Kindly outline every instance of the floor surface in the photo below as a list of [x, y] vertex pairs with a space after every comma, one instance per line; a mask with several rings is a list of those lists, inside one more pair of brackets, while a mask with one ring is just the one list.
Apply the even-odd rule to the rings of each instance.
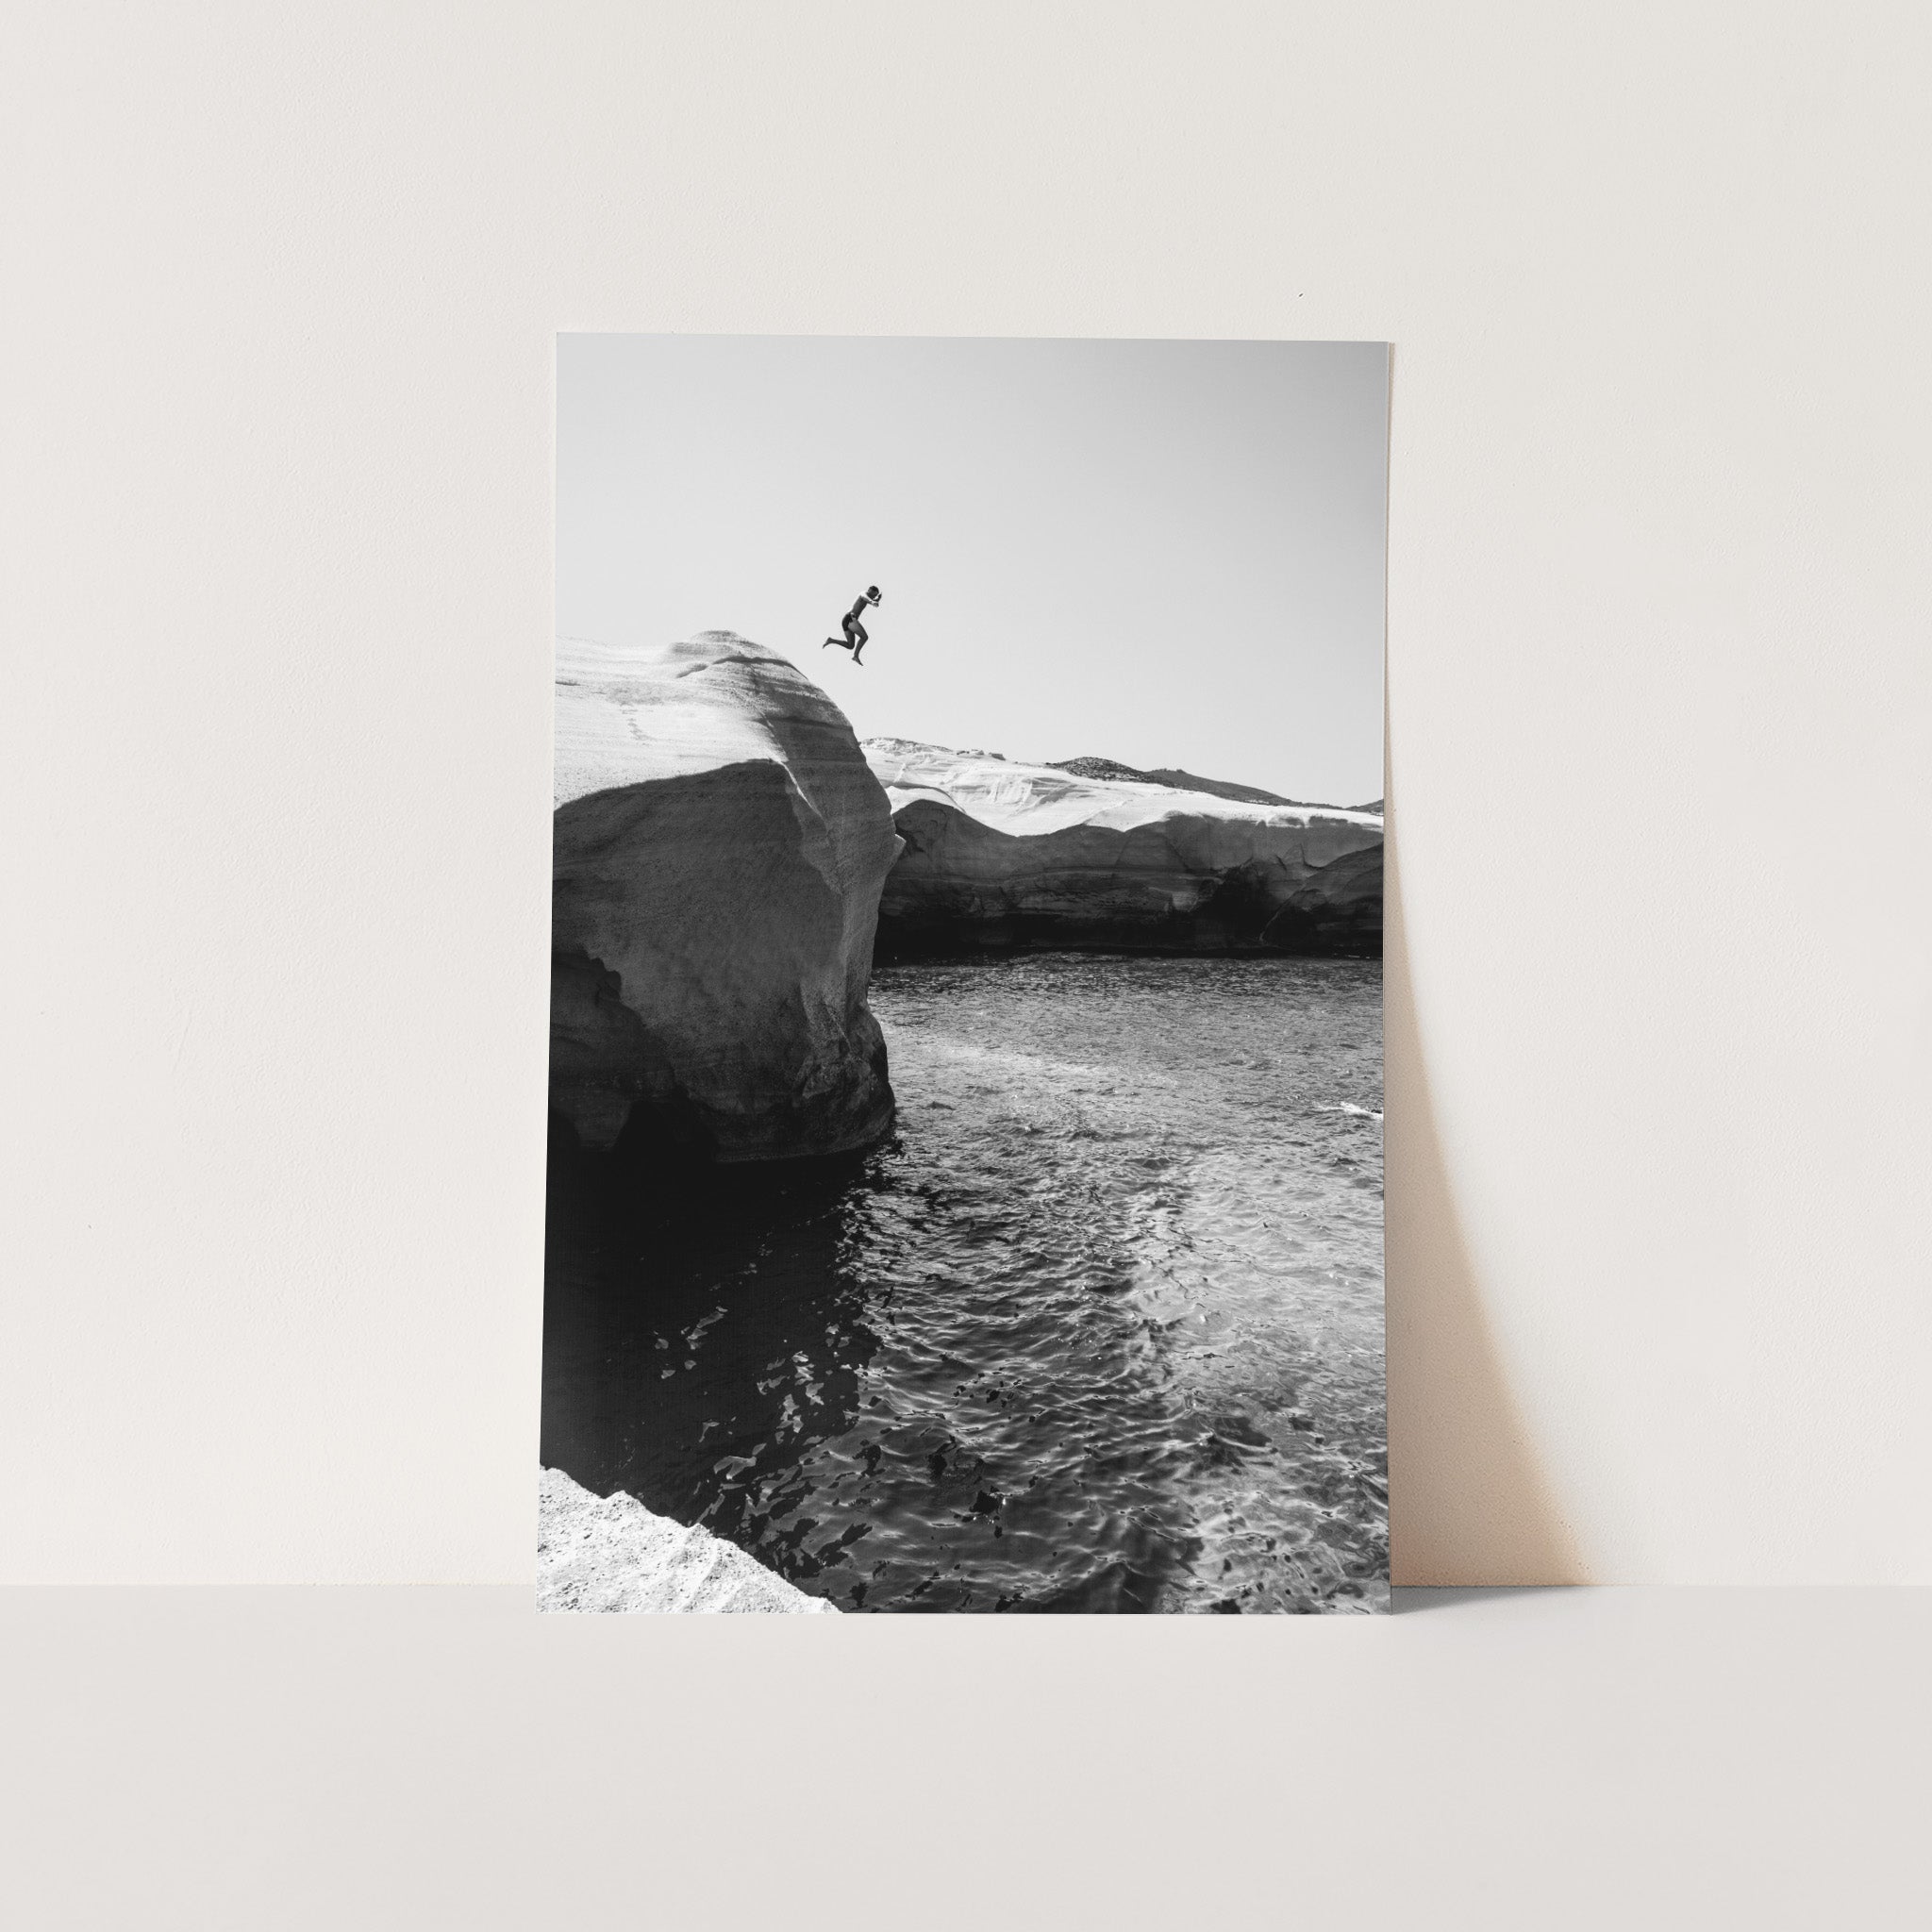
[[0, 1918], [19, 1926], [1792, 1926], [1924, 1923], [1932, 1591], [1399, 1591], [1392, 1619], [539, 1618], [527, 1590], [20, 1590], [0, 1592]]

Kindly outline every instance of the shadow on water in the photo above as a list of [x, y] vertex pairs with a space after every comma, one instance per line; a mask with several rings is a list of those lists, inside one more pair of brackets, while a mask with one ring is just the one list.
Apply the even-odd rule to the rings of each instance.
[[553, 1123], [548, 1191], [541, 1459], [601, 1495], [622, 1490], [677, 1522], [705, 1524], [799, 1581], [817, 1573], [836, 1552], [808, 1548], [812, 1524], [795, 1516], [802, 1492], [785, 1479], [813, 1444], [846, 1432], [856, 1417], [861, 1368], [876, 1348], [860, 1287], [840, 1261], [850, 1193], [866, 1186], [861, 1159], [719, 1169], [673, 1163], [653, 1174], [619, 1157], [587, 1156]]
[[[1068, 1498], [1021, 1486], [958, 1411], [1009, 1402], [1011, 1396], [958, 1362], [897, 1364], [884, 1381], [870, 1374], [897, 1291], [854, 1263], [877, 1238], [870, 1223], [877, 1196], [904, 1195], [894, 1173], [897, 1141], [874, 1155], [736, 1169], [582, 1154], [567, 1127], [553, 1122], [549, 1163], [541, 1460], [600, 1495], [624, 1490], [661, 1514], [723, 1535], [800, 1586], [855, 1609], [1129, 1612], [1160, 1608], [1164, 1584], [1194, 1544], [1140, 1522], [1113, 1525], [1106, 1550], [1084, 1563], [1067, 1528]], [[951, 1384], [938, 1414], [890, 1382]], [[1132, 1449], [1112, 1459], [1131, 1482]]]

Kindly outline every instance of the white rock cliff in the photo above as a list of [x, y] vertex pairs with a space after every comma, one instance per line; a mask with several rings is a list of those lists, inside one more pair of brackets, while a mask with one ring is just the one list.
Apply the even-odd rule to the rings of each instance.
[[730, 632], [711, 631], [668, 645], [633, 648], [565, 638], [557, 646], [551, 1105], [587, 1148], [609, 1149], [626, 1129], [724, 1163], [834, 1153], [868, 1146], [889, 1129], [893, 1114], [882, 1038], [865, 1001], [880, 889], [899, 849], [887, 799], [839, 708], [784, 657]]
[[873, 739], [863, 748], [888, 795], [906, 848], [888, 881], [880, 908], [879, 949], [882, 958], [959, 950], [1065, 945], [1166, 951], [1375, 955], [1381, 943], [1383, 821], [1379, 813], [1216, 795], [1164, 783], [1104, 777], [892, 739]]

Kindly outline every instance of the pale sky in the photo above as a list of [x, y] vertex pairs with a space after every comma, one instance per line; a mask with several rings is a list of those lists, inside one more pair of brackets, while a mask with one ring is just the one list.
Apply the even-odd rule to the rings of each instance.
[[[861, 736], [891, 735], [1039, 761], [1095, 754], [1140, 767], [1171, 766], [1344, 806], [1381, 797], [1387, 391], [1384, 344], [567, 335], [558, 338], [558, 629], [613, 642], [661, 641], [728, 628], [785, 653], [835, 697]], [[862, 666], [820, 643], [867, 584], [881, 588]]]

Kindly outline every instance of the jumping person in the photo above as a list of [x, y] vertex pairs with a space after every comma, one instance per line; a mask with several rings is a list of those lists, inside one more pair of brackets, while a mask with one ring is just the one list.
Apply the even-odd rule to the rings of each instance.
[[871, 586], [858, 598], [851, 609], [841, 620], [842, 639], [827, 638], [823, 647], [845, 648], [852, 652], [855, 664], [862, 664], [861, 652], [870, 636], [860, 619], [868, 606], [879, 606], [881, 599], [877, 586]]

